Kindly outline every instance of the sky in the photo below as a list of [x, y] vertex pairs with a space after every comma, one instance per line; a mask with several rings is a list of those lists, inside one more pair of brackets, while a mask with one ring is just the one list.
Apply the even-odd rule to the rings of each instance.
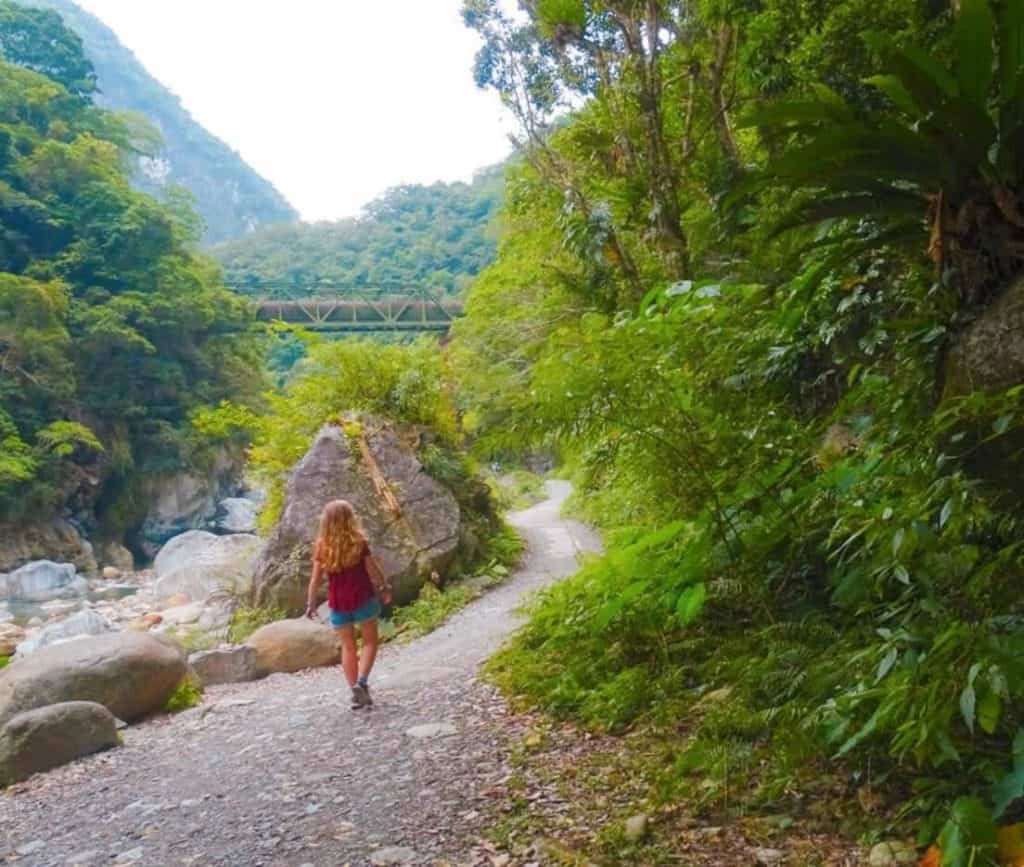
[[509, 152], [511, 123], [495, 94], [475, 88], [471, 65], [480, 40], [461, 23], [461, 0], [189, 0], [78, 0], [79, 4], [103, 20], [200, 123], [239, 152], [248, 163], [274, 183], [307, 220], [334, 219], [352, 215], [387, 188], [404, 183], [468, 180], [476, 169], [501, 161]]

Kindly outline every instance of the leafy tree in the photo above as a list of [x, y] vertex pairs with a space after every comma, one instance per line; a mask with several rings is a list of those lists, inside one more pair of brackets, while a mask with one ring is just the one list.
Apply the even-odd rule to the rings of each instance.
[[86, 100], [96, 91], [96, 76], [92, 65], [85, 57], [81, 41], [75, 33], [65, 27], [59, 15], [52, 11], [28, 8], [5, 0], [0, 5], [0, 57], [8, 62], [37, 72], [63, 85], [68, 92]]

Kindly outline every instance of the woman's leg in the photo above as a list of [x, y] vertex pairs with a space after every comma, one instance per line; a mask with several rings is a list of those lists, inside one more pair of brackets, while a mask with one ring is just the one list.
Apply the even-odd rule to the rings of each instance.
[[375, 617], [360, 624], [360, 630], [362, 641], [362, 648], [359, 658], [358, 672], [360, 681], [365, 683], [374, 665], [378, 647], [378, 622]]
[[359, 657], [357, 652], [354, 627], [350, 624], [336, 629], [341, 649], [341, 665], [343, 673], [349, 686], [355, 686], [357, 679]]

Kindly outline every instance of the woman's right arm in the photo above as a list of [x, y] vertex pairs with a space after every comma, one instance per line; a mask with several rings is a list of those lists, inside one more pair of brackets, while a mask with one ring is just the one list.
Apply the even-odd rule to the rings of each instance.
[[307, 608], [304, 615], [310, 619], [315, 619], [317, 607], [316, 603], [322, 571], [320, 563], [319, 552], [319, 545], [314, 549], [312, 571], [308, 590], [307, 601]]

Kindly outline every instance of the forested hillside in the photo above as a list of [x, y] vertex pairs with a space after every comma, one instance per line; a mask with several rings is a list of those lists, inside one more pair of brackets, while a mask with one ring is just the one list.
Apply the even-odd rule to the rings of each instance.
[[321, 280], [345, 284], [386, 284], [425, 285], [454, 293], [464, 288], [494, 258], [495, 242], [491, 223], [502, 201], [504, 166], [497, 166], [478, 172], [471, 183], [397, 186], [369, 204], [358, 219], [271, 227], [215, 248], [212, 254], [223, 264], [227, 282], [240, 288], [282, 283], [309, 284]]
[[[213, 445], [192, 426], [193, 417], [230, 396], [245, 402], [262, 388], [257, 345], [250, 332], [251, 312], [244, 302], [222, 288], [215, 263], [196, 254], [196, 216], [180, 206], [170, 208], [133, 188], [124, 168], [134, 132], [120, 117], [95, 106], [90, 98], [93, 73], [76, 36], [63, 28], [58, 19], [2, 3], [0, 14], [7, 35], [17, 29], [22, 61], [52, 77], [0, 61], [0, 497], [0, 520], [44, 522], [61, 512], [87, 525], [101, 515], [105, 531], [115, 536], [139, 521], [147, 506], [136, 495], [145, 476], [209, 464]], [[12, 44], [4, 37], [5, 56]]]
[[[577, 510], [607, 530], [608, 554], [542, 598], [527, 629], [492, 667], [499, 681], [542, 707], [603, 730], [658, 733], [649, 754], [634, 737], [622, 778], [645, 781], [649, 807], [671, 836], [680, 801], [721, 821], [752, 810], [850, 830], [913, 819], [922, 842], [940, 839], [932, 864], [992, 863], [999, 824], [1011, 824], [1024, 806], [1024, 618], [1021, 474], [1024, 293], [1024, 5], [1015, 2], [886, 0], [626, 3], [540, 0], [523, 19], [507, 19], [496, 1], [466, 0], [464, 18], [486, 40], [475, 70], [480, 84], [499, 92], [520, 117], [524, 160], [511, 174], [498, 260], [476, 281], [453, 345], [466, 417], [485, 455], [544, 448], [559, 451], [580, 482]], [[606, 863], [670, 863], [643, 832], [625, 839], [620, 825], [601, 836], [592, 855]]]
[[195, 207], [205, 223], [204, 241], [212, 243], [238, 237], [261, 226], [296, 221], [298, 214], [270, 182], [256, 173], [235, 151], [204, 129], [184, 109], [176, 96], [149, 74], [139, 61], [101, 21], [69, 0], [24, 0], [24, 5], [56, 10], [84, 42], [85, 54], [95, 69], [98, 104], [115, 111], [138, 113], [157, 128], [162, 138], [162, 147], [151, 156], [137, 159], [132, 181], [141, 189], [162, 197], [173, 184], [186, 188], [195, 198]]

